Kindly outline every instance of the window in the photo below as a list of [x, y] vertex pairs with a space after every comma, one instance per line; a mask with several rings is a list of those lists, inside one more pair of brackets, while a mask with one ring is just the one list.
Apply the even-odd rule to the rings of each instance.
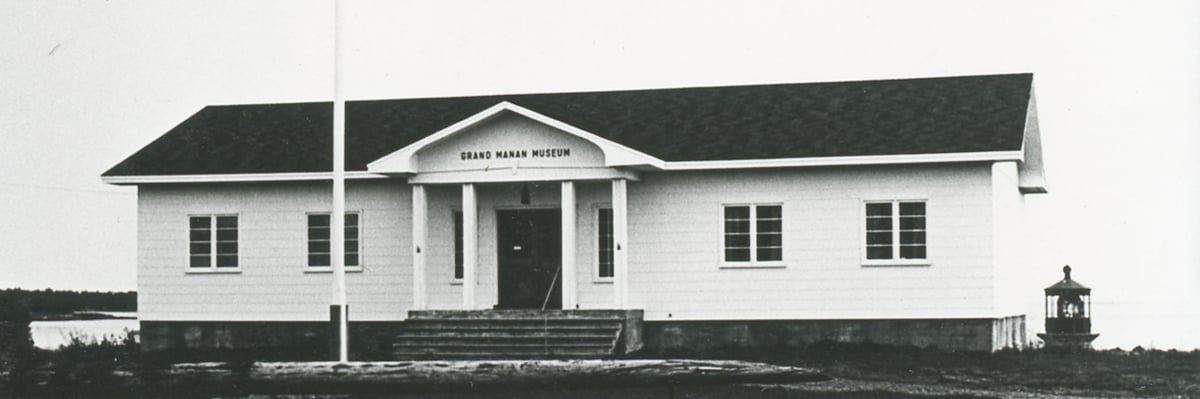
[[865, 255], [867, 261], [926, 259], [926, 204], [922, 201], [888, 201], [884, 202], [869, 202], [865, 204], [866, 218], [866, 240]]
[[463, 253], [463, 215], [461, 211], [453, 211], [454, 237], [454, 279], [462, 279], [464, 274], [463, 263], [464, 256]]
[[782, 205], [724, 205], [724, 261], [728, 263], [753, 265], [758, 263], [782, 261]]
[[194, 270], [207, 269], [230, 269], [238, 267], [238, 217], [234, 215], [200, 215], [189, 217], [189, 267]]
[[598, 239], [597, 246], [597, 278], [604, 279], [610, 279], [614, 277], [614, 253], [613, 224], [613, 216], [611, 208], [599, 208], [597, 211], [597, 235]]
[[[331, 222], [330, 213], [314, 213], [308, 215], [308, 267], [331, 267]], [[359, 246], [359, 214], [348, 212], [344, 216], [344, 224], [345, 266], [350, 267], [360, 266]]]

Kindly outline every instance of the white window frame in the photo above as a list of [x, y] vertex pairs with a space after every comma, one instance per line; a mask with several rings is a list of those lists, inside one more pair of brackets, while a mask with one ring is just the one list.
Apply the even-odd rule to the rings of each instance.
[[[242, 221], [239, 213], [197, 213], [188, 215], [185, 219], [186, 224], [185, 233], [185, 266], [187, 274], [236, 274], [241, 273], [243, 261], [242, 254], [242, 236], [241, 231]], [[235, 217], [237, 221], [238, 265], [231, 267], [217, 267], [217, 217]], [[207, 217], [210, 221], [210, 249], [209, 253], [210, 261], [208, 267], [191, 267], [191, 260], [191, 218]]]
[[[929, 231], [930, 211], [929, 200], [922, 198], [909, 198], [907, 199], [877, 200], [863, 200], [860, 208], [859, 217], [861, 262], [863, 266], [931, 266], [929, 253], [930, 241]], [[912, 258], [904, 259], [900, 258], [900, 224], [899, 203], [913, 203], [920, 202], [925, 204], [925, 231], [926, 235], [925, 244], [926, 258]], [[892, 220], [892, 259], [868, 259], [867, 233], [866, 228], [867, 208], [868, 204], [879, 204], [886, 203], [891, 204], [892, 208], [891, 216]]]
[[[784, 222], [786, 213], [782, 202], [749, 202], [747, 203], [722, 203], [718, 210], [719, 230], [719, 239], [718, 243], [720, 264], [720, 268], [781, 268], [786, 267], [786, 255], [784, 242], [782, 238], [784, 230]], [[742, 206], [749, 207], [750, 233], [750, 242], [749, 246], [750, 256], [750, 261], [729, 261], [725, 259], [725, 208], [730, 207], [740, 207]], [[758, 261], [757, 228], [757, 210], [758, 206], [776, 206], [780, 207], [781, 216], [780, 220], [781, 246], [781, 260], [763, 261]]]
[[[365, 220], [363, 210], [346, 210], [344, 214], [356, 214], [358, 217], [358, 266], [345, 265], [345, 272], [359, 273], [363, 271], [365, 263], [364, 228]], [[307, 245], [309, 241], [308, 234], [308, 217], [312, 215], [329, 215], [332, 223], [332, 212], [326, 211], [313, 211], [305, 213], [304, 223], [305, 227], [305, 238], [304, 257], [305, 273], [333, 273], [333, 265], [325, 266], [314, 266], [308, 265], [308, 258], [310, 254]], [[330, 243], [332, 246], [332, 230], [330, 236]], [[332, 253], [330, 260], [332, 264]]]
[[[599, 242], [600, 238], [600, 211], [607, 208], [611, 213], [612, 209], [611, 203], [598, 203], [593, 205], [592, 220], [593, 225], [592, 234], [592, 242], [594, 246], [591, 251], [593, 256], [592, 269], [591, 275], [593, 284], [612, 284], [616, 273], [615, 266], [615, 257], [614, 259], [613, 272], [614, 276], [606, 277], [600, 275], [600, 258], [599, 254], [600, 248]], [[614, 238], [614, 258], [615, 256], [615, 236]]]

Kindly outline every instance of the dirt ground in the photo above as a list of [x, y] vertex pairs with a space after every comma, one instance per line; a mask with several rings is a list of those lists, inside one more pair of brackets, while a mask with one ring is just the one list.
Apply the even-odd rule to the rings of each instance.
[[1200, 398], [1200, 351], [1123, 350], [1087, 351], [1007, 350], [994, 353], [960, 352], [866, 344], [817, 344], [806, 348], [755, 353], [738, 350], [703, 355], [817, 369], [835, 379], [827, 382], [770, 386], [761, 386], [764, 397], [999, 397], [1006, 398], [1131, 397]]
[[28, 391], [16, 391], [5, 383], [6, 377], [0, 373], [0, 397], [168, 397], [343, 398], [752, 398], [1046, 398], [1137, 397], [1200, 398], [1200, 351], [1121, 350], [1061, 352], [1043, 350], [1003, 351], [995, 353], [963, 352], [856, 344], [822, 344], [803, 348], [757, 352], [743, 350], [709, 351], [702, 353], [647, 353], [640, 356], [654, 358], [734, 359], [819, 370], [833, 379], [821, 382], [740, 384], [615, 386], [560, 386], [554, 381], [536, 386], [451, 387], [440, 391], [408, 392], [396, 390], [338, 395], [295, 394], [283, 395], [260, 395], [257, 390], [225, 385], [191, 387], [163, 386], [140, 375], [153, 364], [139, 364], [136, 348], [128, 345], [92, 346], [41, 354], [31, 371], [33, 379], [46, 384], [30, 386]]
[[[454, 392], [430, 392], [412, 393], [394, 392], [371, 394], [337, 395], [251, 395], [250, 398], [344, 398], [349, 399], [372, 398], [399, 398], [463, 399], [570, 398], [590, 399], [609, 398], [656, 399], [660, 398], [679, 399], [688, 398], [703, 399], [751, 398], [781, 399], [785, 398], [880, 399], [890, 398], [905, 399], [928, 398], [951, 399], [1010, 398], [1102, 398], [1125, 397], [1160, 397], [1097, 391], [1087, 392], [1050, 391], [1036, 392], [1018, 387], [991, 389], [968, 388], [940, 385], [854, 380], [832, 380], [823, 382], [788, 384], [745, 384], [608, 388], [588, 388], [566, 389], [551, 387], [515, 390], [470, 390]], [[1187, 398], [1191, 396], [1163, 396]]]

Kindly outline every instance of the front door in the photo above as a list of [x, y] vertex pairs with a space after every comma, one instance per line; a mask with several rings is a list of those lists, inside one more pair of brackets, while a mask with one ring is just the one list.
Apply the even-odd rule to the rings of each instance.
[[528, 210], [497, 210], [498, 270], [498, 309], [541, 309], [544, 302], [547, 309], [561, 309], [561, 278], [559, 274], [561, 263], [561, 213], [559, 209], [532, 209]]

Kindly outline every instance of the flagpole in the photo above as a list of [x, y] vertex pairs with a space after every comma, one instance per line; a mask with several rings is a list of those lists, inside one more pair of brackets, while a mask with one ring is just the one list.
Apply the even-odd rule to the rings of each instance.
[[345, 270], [345, 150], [345, 106], [341, 90], [341, 70], [340, 66], [341, 56], [341, 42], [339, 25], [340, 1], [334, 0], [334, 61], [333, 65], [334, 75], [333, 143], [332, 196], [333, 201], [330, 222], [331, 257], [334, 279], [334, 305], [338, 314], [339, 363], [348, 363], [348, 309]]

